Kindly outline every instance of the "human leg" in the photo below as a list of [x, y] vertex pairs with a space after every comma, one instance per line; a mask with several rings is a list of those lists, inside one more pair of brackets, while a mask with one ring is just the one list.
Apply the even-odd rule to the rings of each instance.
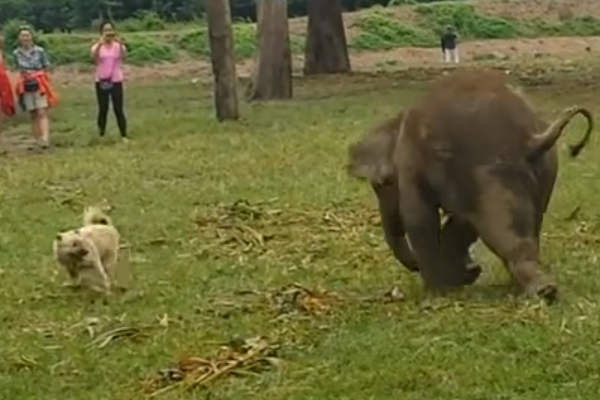
[[123, 82], [115, 82], [111, 90], [111, 97], [113, 105], [113, 109], [117, 122], [118, 127], [121, 137], [126, 138], [127, 136], [127, 120], [124, 111], [124, 99]]
[[104, 136], [106, 131], [107, 117], [109, 106], [110, 96], [109, 91], [101, 88], [97, 81], [95, 85], [95, 90], [98, 109], [97, 118], [97, 125], [100, 136]]

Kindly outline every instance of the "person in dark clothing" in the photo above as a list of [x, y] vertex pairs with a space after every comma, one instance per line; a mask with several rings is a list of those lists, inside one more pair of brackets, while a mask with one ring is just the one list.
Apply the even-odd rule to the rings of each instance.
[[459, 63], [459, 57], [457, 45], [458, 39], [458, 35], [454, 31], [454, 30], [451, 26], [447, 26], [445, 32], [441, 36], [440, 42], [442, 51], [444, 55], [444, 61], [448, 63], [448, 62]]
[[122, 61], [126, 54], [126, 48], [123, 42], [117, 36], [113, 24], [109, 22], [104, 22], [101, 27], [101, 37], [97, 43], [92, 46], [91, 53], [96, 65], [96, 76], [95, 87], [98, 110], [97, 123], [100, 136], [104, 136], [106, 131], [107, 117], [109, 106], [111, 101], [121, 137], [126, 141], [128, 137], [127, 132], [127, 120], [124, 112], [123, 75]]

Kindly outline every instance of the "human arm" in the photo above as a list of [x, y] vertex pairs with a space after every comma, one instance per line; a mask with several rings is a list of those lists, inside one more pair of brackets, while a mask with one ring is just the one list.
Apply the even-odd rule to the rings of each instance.
[[119, 42], [121, 54], [120, 52], [121, 59], [125, 59], [127, 55], [127, 47], [125, 43], [124, 39], [119, 37], [118, 39], [117, 37], [117, 42]]
[[16, 71], [21, 72], [22, 70], [18, 49], [15, 49], [12, 54], [13, 62], [14, 67]]
[[90, 54], [93, 60], [95, 61], [98, 59], [101, 46], [101, 42], [99, 40], [92, 45], [90, 52]]
[[50, 70], [51, 66], [47, 52], [42, 48], [40, 46], [39, 50], [40, 52], [40, 62], [42, 69], [46, 71]]

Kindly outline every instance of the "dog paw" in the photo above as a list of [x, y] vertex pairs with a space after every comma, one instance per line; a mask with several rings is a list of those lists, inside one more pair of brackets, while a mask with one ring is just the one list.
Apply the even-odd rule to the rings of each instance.
[[80, 284], [67, 283], [62, 285], [63, 288], [75, 291], [77, 290], [81, 290], [82, 289], [82, 285]]

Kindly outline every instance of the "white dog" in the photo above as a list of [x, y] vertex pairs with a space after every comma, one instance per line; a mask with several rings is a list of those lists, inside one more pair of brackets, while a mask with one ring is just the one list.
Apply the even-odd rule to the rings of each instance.
[[97, 207], [88, 207], [84, 210], [83, 219], [83, 224], [80, 228], [58, 233], [53, 243], [54, 256], [59, 263], [65, 267], [75, 287], [85, 287], [96, 292], [108, 293], [111, 286], [109, 276], [110, 270], [114, 268], [118, 260], [119, 242], [120, 236], [109, 217]]

